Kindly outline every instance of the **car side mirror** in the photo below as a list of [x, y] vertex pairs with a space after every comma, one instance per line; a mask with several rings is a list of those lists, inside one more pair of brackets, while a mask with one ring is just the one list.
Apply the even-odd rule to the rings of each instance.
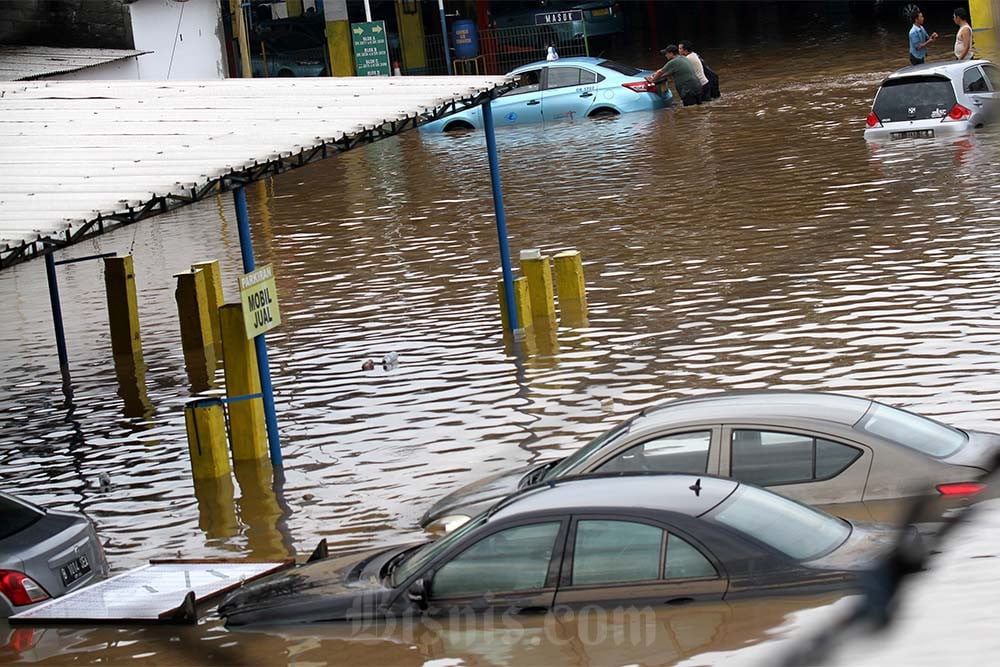
[[411, 583], [407, 591], [407, 598], [422, 611], [428, 609], [428, 588], [423, 578], [420, 578]]

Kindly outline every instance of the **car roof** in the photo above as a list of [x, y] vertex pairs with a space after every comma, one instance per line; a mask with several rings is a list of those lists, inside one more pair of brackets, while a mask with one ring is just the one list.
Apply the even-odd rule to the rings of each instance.
[[[592, 509], [609, 510], [649, 509], [669, 511], [697, 517], [711, 509], [731, 494], [740, 483], [730, 479], [710, 476], [679, 473], [646, 474], [632, 475], [613, 475], [568, 477], [530, 489], [501, 502], [491, 516], [491, 521], [533, 512]], [[697, 492], [691, 488], [697, 484], [700, 488]]]
[[762, 419], [805, 419], [828, 422], [851, 427], [861, 419], [873, 403], [870, 399], [822, 392], [768, 390], [753, 391], [733, 391], [714, 393], [679, 399], [649, 407], [634, 419], [633, 425], [642, 425], [696, 421], [735, 422], [742, 421], [753, 422]]
[[991, 61], [984, 59], [978, 59], [966, 61], [949, 61], [933, 62], [910, 66], [899, 69], [888, 76], [886, 80], [918, 75], [942, 75], [951, 77], [974, 65], [993, 64]]
[[575, 57], [561, 57], [554, 61], [542, 60], [517, 67], [508, 74], [515, 74], [527, 70], [545, 66], [551, 66], [563, 64], [587, 64], [593, 66], [597, 66], [606, 61], [606, 58], [600, 58], [581, 56]]

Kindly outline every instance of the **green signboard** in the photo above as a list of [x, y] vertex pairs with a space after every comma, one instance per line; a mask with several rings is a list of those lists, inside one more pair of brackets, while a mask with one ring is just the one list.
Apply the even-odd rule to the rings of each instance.
[[391, 72], [387, 36], [384, 21], [372, 21], [374, 22], [352, 23], [351, 28], [356, 71], [356, 76], [390, 76]]

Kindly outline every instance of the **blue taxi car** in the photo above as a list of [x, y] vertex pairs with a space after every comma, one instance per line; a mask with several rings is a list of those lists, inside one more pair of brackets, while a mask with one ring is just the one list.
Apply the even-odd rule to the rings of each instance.
[[[606, 59], [587, 57], [572, 57], [532, 63], [513, 70], [508, 75], [517, 79], [516, 87], [491, 103], [495, 127], [567, 120], [664, 108], [672, 103], [672, 94], [665, 83], [651, 84], [643, 78], [652, 73]], [[476, 107], [423, 124], [420, 128], [425, 133], [483, 128], [482, 107]]]

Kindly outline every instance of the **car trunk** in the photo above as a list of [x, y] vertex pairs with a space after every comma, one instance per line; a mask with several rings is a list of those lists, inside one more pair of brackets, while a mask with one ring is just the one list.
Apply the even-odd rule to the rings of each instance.
[[50, 596], [56, 597], [85, 584], [106, 573], [106, 566], [93, 529], [89, 521], [81, 516], [49, 510], [40, 520], [2, 541], [3, 552], [18, 552], [22, 565], [21, 569], [45, 589]]
[[942, 120], [957, 102], [951, 80], [945, 77], [933, 75], [922, 75], [890, 79], [884, 82], [876, 97], [872, 111], [881, 123], [900, 122], [922, 120]]

